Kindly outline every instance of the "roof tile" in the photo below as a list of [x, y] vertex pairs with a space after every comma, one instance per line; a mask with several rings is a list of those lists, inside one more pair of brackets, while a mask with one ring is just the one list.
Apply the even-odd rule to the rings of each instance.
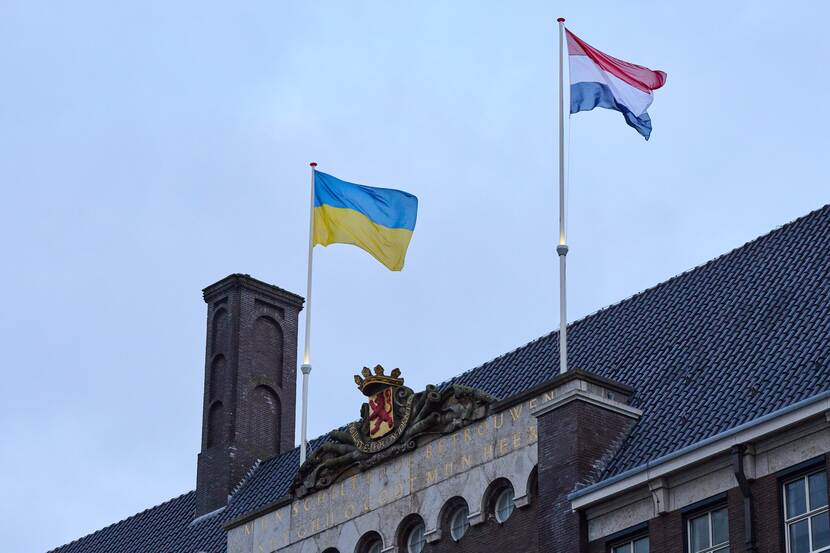
[[[707, 263], [568, 325], [570, 364], [634, 387], [631, 404], [644, 413], [600, 477], [600, 481], [796, 402], [830, 389], [830, 308], [830, 206], [826, 206]], [[115, 551], [130, 553], [223, 553], [226, 546], [222, 526], [229, 521], [263, 507], [287, 495], [300, 458], [297, 449], [263, 462], [234, 495], [225, 512], [191, 526], [195, 508], [193, 491], [52, 551], [55, 553], [101, 553]], [[479, 388], [501, 399], [514, 395], [556, 376], [558, 369], [558, 332], [551, 333], [441, 384], [462, 384]], [[310, 443], [312, 450], [327, 439], [324, 435]]]

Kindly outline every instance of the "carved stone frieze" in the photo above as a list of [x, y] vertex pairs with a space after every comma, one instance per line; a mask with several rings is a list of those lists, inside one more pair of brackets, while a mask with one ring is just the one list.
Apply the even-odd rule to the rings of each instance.
[[485, 417], [490, 403], [496, 399], [477, 389], [460, 385], [453, 385], [440, 390], [429, 384], [423, 392], [415, 393], [403, 384], [403, 379], [398, 378], [400, 372], [397, 368], [388, 376], [384, 375], [382, 367], [376, 366], [374, 376], [367, 367], [362, 371], [365, 378], [355, 377], [359, 388], [368, 396], [368, 402], [361, 405], [361, 419], [342, 430], [329, 433], [329, 440], [313, 451], [300, 468], [292, 486], [294, 496], [299, 497], [327, 488], [338, 480], [367, 469], [413, 449], [439, 436], [451, 433]]

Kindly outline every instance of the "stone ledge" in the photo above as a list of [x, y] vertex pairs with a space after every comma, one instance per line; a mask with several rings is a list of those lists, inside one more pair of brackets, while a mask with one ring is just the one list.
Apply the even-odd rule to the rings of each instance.
[[572, 389], [558, 396], [553, 399], [538, 406], [531, 410], [531, 414], [537, 418], [541, 415], [548, 413], [574, 401], [582, 401], [637, 420], [642, 416], [642, 411], [622, 403], [589, 393], [580, 389]]
[[564, 387], [576, 380], [583, 389], [590, 385], [595, 385], [621, 397], [627, 401], [634, 394], [634, 389], [627, 385], [592, 373], [583, 369], [575, 368], [563, 374], [558, 375], [535, 386], [523, 392], [498, 401], [491, 405], [491, 412], [499, 412], [524, 401]]
[[434, 543], [440, 541], [442, 534], [440, 527], [434, 528], [436, 529], [429, 530], [424, 533], [425, 541], [428, 543]]
[[249, 288], [274, 299], [283, 301], [297, 308], [302, 309], [305, 299], [299, 295], [279, 287], [257, 279], [246, 274], [234, 273], [208, 286], [202, 290], [205, 302], [209, 303], [213, 301], [220, 295], [229, 291], [243, 287]]

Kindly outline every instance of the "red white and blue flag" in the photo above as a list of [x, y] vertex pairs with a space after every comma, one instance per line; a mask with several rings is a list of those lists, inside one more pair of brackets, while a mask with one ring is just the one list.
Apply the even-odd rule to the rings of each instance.
[[652, 91], [664, 86], [667, 76], [665, 72], [653, 70], [614, 58], [592, 47], [566, 29], [569, 60], [570, 92], [570, 114], [600, 107], [619, 111], [624, 115], [626, 122], [648, 140], [652, 127], [647, 110], [653, 99]]

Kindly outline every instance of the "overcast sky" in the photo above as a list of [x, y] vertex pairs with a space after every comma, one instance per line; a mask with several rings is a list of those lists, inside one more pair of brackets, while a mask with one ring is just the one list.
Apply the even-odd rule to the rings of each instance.
[[645, 142], [616, 112], [597, 110], [572, 117], [568, 184], [570, 319], [577, 319], [706, 261], [830, 201], [827, 173], [828, 9], [824, 3], [692, 2], [232, 2], [78, 2], [3, 0], [0, 4], [0, 238], [2, 246], [0, 337], [3, 355], [0, 407], [3, 550], [36, 553], [69, 541], [194, 488], [200, 436], [206, 310], [200, 289], [230, 273], [243, 272], [305, 295], [309, 161], [344, 180], [411, 191], [420, 198], [418, 221], [403, 273], [391, 273], [363, 251], [345, 245], [317, 249], [315, 260], [314, 365], [310, 391], [310, 435], [315, 436], [358, 416], [361, 397], [351, 378], [364, 364], [398, 367], [416, 391], [492, 358], [557, 328], [556, 217], [556, 16], [563, 15], [574, 33], [608, 54], [668, 72], [668, 84], [654, 95], [652, 140]]

